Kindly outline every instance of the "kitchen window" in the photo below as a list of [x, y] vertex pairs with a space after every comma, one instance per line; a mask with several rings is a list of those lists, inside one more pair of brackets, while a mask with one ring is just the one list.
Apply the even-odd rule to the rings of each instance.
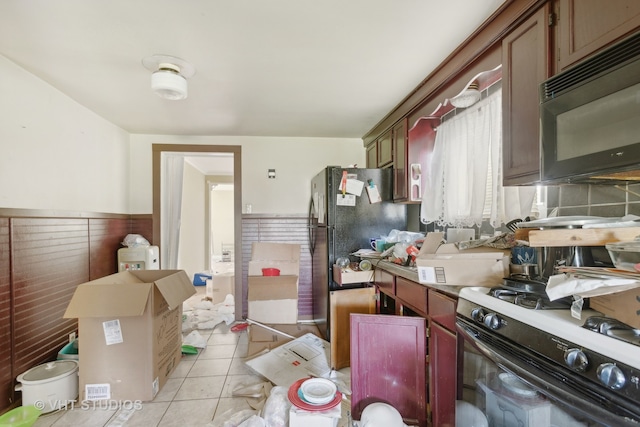
[[433, 153], [430, 158], [421, 208], [421, 219], [423, 223], [435, 223], [439, 226], [459, 227], [468, 226], [480, 226], [485, 219], [495, 228], [515, 218], [522, 218], [530, 215], [536, 192], [536, 187], [502, 187], [502, 91], [499, 84], [495, 84], [484, 91], [483, 99], [466, 109], [457, 109], [444, 116], [437, 130]]

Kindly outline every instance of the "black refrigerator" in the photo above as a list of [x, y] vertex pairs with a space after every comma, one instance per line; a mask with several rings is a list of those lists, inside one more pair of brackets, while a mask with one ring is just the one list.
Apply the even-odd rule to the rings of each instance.
[[[313, 317], [321, 333], [329, 340], [330, 333], [329, 298], [329, 291], [346, 289], [364, 285], [353, 284], [341, 286], [333, 281], [332, 267], [338, 258], [345, 257], [359, 249], [370, 248], [370, 239], [386, 235], [393, 229], [405, 230], [407, 223], [407, 214], [406, 205], [393, 203], [393, 181], [392, 169], [365, 169], [328, 166], [311, 180], [311, 199], [309, 209], [309, 247], [311, 252], [312, 264]], [[371, 202], [366, 187], [374, 185], [382, 201], [375, 203]], [[357, 195], [358, 185], [363, 185], [361, 194]], [[351, 257], [352, 262], [358, 259]]]

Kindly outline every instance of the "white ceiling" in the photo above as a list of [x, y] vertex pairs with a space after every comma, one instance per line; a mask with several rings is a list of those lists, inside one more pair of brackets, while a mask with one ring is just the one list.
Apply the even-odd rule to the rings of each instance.
[[[101, 1], [79, 0], [1, 0], [0, 5], [0, 53], [106, 119], [131, 133], [157, 134], [328, 137], [361, 137], [370, 130], [506, 0], [115, 0]], [[154, 53], [180, 57], [195, 66], [196, 73], [189, 81], [189, 98], [181, 101], [166, 101], [150, 91], [150, 73], [140, 61]]]

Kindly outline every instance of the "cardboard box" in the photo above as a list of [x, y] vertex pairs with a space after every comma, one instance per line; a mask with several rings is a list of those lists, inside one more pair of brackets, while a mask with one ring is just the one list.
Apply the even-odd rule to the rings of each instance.
[[593, 297], [590, 298], [590, 308], [616, 319], [634, 328], [640, 328], [640, 287], [621, 292]]
[[323, 411], [308, 411], [298, 408], [292, 404], [289, 413], [289, 427], [337, 427], [339, 421], [341, 417], [341, 405], [338, 405], [329, 410]]
[[315, 324], [280, 324], [260, 325], [252, 323], [249, 327], [249, 337], [248, 356], [251, 357], [266, 350], [271, 350], [280, 346], [294, 339], [309, 333], [313, 334], [320, 337], [320, 332]]
[[356, 271], [348, 269], [343, 270], [338, 265], [333, 265], [333, 280], [337, 283], [341, 285], [345, 284], [358, 283], [372, 282], [374, 273], [373, 269], [368, 271]]
[[82, 356], [79, 361], [79, 382], [80, 400], [134, 400], [148, 401], [154, 398], [181, 359], [182, 332], [182, 302], [196, 292], [186, 273], [181, 270], [146, 270], [142, 271], [126, 271], [78, 285], [63, 318], [78, 318], [79, 330], [79, 352]]
[[272, 350], [249, 359], [245, 363], [249, 368], [261, 375], [276, 385], [289, 388], [295, 382], [302, 378], [311, 376], [328, 378], [331, 371], [329, 364], [330, 343], [311, 333], [308, 333], [302, 336], [283, 344]]
[[504, 277], [509, 276], [510, 250], [502, 250], [485, 247], [469, 249], [461, 251], [453, 244], [442, 244], [443, 233], [434, 232], [427, 234], [416, 261], [420, 283], [430, 284], [464, 286], [494, 286], [501, 283]]
[[248, 276], [248, 318], [258, 322], [270, 324], [297, 324], [298, 290], [298, 276], [277, 276], [273, 277], [265, 276]]
[[225, 302], [224, 301], [228, 294], [235, 295], [235, 277], [234, 273], [225, 273], [213, 275], [211, 279], [207, 279], [206, 282], [205, 295], [210, 298], [214, 304]]
[[[270, 243], [253, 243], [252, 248], [252, 257], [249, 262], [248, 281], [248, 318], [261, 323], [272, 324], [296, 324], [298, 317], [298, 286], [300, 245], [294, 244]], [[280, 276], [262, 276], [262, 268], [276, 268], [280, 270]]]

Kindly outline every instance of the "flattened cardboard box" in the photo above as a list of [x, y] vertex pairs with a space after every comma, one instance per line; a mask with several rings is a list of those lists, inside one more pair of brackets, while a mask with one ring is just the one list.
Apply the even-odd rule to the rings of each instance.
[[503, 278], [508, 276], [509, 270], [510, 251], [485, 247], [469, 249], [460, 251], [454, 244], [441, 244], [444, 233], [439, 232], [427, 233], [422, 247], [416, 259], [419, 282], [429, 284], [464, 286], [494, 286], [502, 282]]
[[593, 297], [590, 298], [590, 308], [600, 312], [606, 315], [614, 318], [636, 329], [640, 329], [640, 287], [621, 292]]
[[[296, 244], [274, 243], [264, 243], [258, 242], [252, 244], [252, 257], [249, 262], [248, 281], [248, 318], [255, 321], [268, 324], [297, 324], [299, 262], [300, 254], [300, 245]], [[280, 276], [262, 276], [262, 268], [276, 268], [280, 270]]]
[[134, 400], [148, 401], [153, 399], [181, 359], [182, 329], [182, 302], [195, 293], [195, 289], [185, 272], [181, 270], [147, 270], [143, 271], [126, 271], [78, 285], [63, 318], [78, 318], [79, 338], [79, 384], [80, 400]]
[[300, 337], [285, 343], [263, 354], [258, 355], [244, 362], [249, 368], [265, 377], [276, 385], [288, 387], [301, 378], [312, 376], [327, 378], [331, 371], [329, 364], [330, 343], [311, 333], [306, 333]]
[[[271, 324], [263, 326], [256, 324], [251, 324], [248, 331], [249, 336], [248, 357], [251, 357], [265, 350], [271, 350], [283, 344], [308, 333], [312, 333], [317, 336], [321, 337], [319, 330], [315, 324], [305, 324], [299, 323], [297, 324]], [[283, 333], [275, 332], [279, 331]]]

